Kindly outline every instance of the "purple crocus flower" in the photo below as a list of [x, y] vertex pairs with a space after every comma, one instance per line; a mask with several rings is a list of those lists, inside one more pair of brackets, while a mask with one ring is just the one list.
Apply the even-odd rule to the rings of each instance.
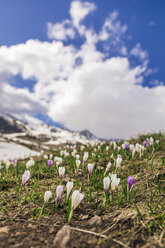
[[128, 176], [127, 180], [129, 188], [129, 191], [135, 182], [135, 178], [134, 180], [131, 176]]
[[150, 139], [148, 138], [146, 139], [147, 143], [147, 146], [150, 146]]
[[28, 170], [26, 170], [22, 176], [22, 180], [21, 187], [25, 185], [29, 179], [30, 177], [30, 171]]
[[143, 141], [143, 146], [146, 147], [147, 147], [147, 142], [145, 141]]
[[18, 160], [15, 158], [14, 157], [13, 162], [14, 167], [16, 167], [17, 163]]
[[128, 150], [129, 148], [129, 144], [127, 143], [125, 143], [125, 150]]
[[56, 191], [56, 201], [57, 205], [58, 203], [61, 198], [61, 196], [63, 192], [63, 186], [59, 186], [61, 185], [57, 186]]
[[53, 163], [53, 160], [47, 160], [47, 162], [49, 169], [50, 169]]

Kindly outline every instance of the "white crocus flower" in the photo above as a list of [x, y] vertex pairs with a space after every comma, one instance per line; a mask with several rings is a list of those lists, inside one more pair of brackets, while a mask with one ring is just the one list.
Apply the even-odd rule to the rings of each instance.
[[150, 138], [150, 144], [153, 145], [154, 144], [154, 140], [151, 136]]
[[6, 169], [8, 170], [10, 165], [10, 161], [8, 160], [6, 160], [5, 163]]
[[73, 187], [73, 181], [68, 181], [66, 185], [67, 193], [67, 201], [68, 199], [70, 194]]
[[94, 165], [89, 163], [88, 166], [88, 173], [90, 177], [93, 171]]
[[120, 182], [120, 178], [117, 178], [117, 174], [110, 174], [109, 172], [109, 174], [111, 181], [111, 191], [114, 191], [119, 184]]
[[46, 191], [44, 195], [44, 202], [47, 203], [52, 196], [52, 195], [51, 191]]
[[35, 163], [33, 159], [31, 158], [26, 164], [26, 168], [28, 169], [32, 167]]
[[108, 192], [110, 183], [110, 178], [108, 177], [106, 177], [103, 179], [103, 183], [105, 192]]
[[112, 164], [113, 163], [109, 162], [106, 167], [106, 169], [104, 175], [106, 175], [106, 174], [110, 169], [112, 165]]
[[78, 171], [79, 169], [79, 165], [80, 167], [81, 162], [78, 158], [76, 161], [76, 166]]
[[121, 148], [119, 145], [117, 148], [118, 152], [122, 149]]
[[77, 208], [84, 197], [84, 194], [80, 193], [78, 190], [74, 190], [76, 191], [73, 191], [71, 201], [71, 209], [74, 210]]
[[88, 155], [88, 152], [85, 152], [83, 156], [83, 163], [85, 163], [87, 161], [89, 153]]
[[129, 148], [132, 153], [134, 149], [134, 145], [132, 144], [130, 144]]
[[50, 154], [49, 156], [49, 160], [51, 160], [53, 158], [53, 154]]
[[71, 209], [68, 220], [68, 222], [69, 224], [71, 220], [73, 215], [73, 211], [77, 208], [84, 197], [84, 194], [80, 193], [78, 190], [74, 190], [76, 191], [73, 191], [71, 199]]
[[65, 173], [65, 167], [59, 167], [59, 176], [61, 180], [64, 175]]
[[76, 154], [76, 160], [79, 160], [80, 159], [80, 155], [78, 154]]
[[44, 155], [43, 157], [46, 161], [48, 159], [48, 155]]
[[120, 154], [117, 156], [116, 163], [116, 168], [119, 168], [121, 166], [122, 158]]
[[26, 170], [22, 176], [22, 180], [21, 187], [24, 186], [30, 177], [30, 171], [28, 170]]
[[145, 149], [145, 147], [137, 143], [135, 146], [136, 151], [139, 153], [140, 157], [140, 159]]
[[115, 141], [113, 143], [113, 147], [114, 151], [117, 149], [117, 145]]

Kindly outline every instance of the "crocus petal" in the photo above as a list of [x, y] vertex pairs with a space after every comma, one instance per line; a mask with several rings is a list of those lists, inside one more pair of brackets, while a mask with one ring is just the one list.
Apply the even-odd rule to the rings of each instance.
[[75, 190], [72, 194], [72, 209], [75, 210], [78, 206], [84, 197], [84, 194], [81, 193], [77, 190]]

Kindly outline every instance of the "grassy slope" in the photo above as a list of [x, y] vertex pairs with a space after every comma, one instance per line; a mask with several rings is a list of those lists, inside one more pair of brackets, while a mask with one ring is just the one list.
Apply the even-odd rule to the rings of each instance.
[[[117, 174], [121, 181], [120, 185], [113, 195], [113, 200], [105, 202], [105, 194], [103, 188], [103, 182], [104, 172], [107, 164], [110, 160], [113, 165], [110, 172], [115, 172], [114, 158], [109, 158], [113, 152], [115, 159], [118, 153], [112, 150], [106, 151], [106, 143], [97, 148], [96, 156], [93, 156], [94, 148], [90, 146], [86, 147], [82, 152], [79, 146], [77, 149], [81, 159], [84, 151], [89, 151], [89, 158], [87, 163], [94, 163], [95, 167], [90, 184], [89, 183], [87, 172], [87, 166], [81, 166], [79, 172], [75, 174], [75, 158], [71, 156], [64, 158], [62, 164], [66, 169], [66, 174], [60, 182], [58, 174], [58, 169], [54, 164], [49, 171], [47, 165], [47, 161], [42, 158], [37, 158], [35, 164], [31, 169], [31, 177], [24, 188], [20, 190], [21, 177], [26, 168], [25, 165], [26, 161], [19, 161], [16, 169], [11, 165], [8, 171], [2, 168], [1, 172], [0, 191], [1, 189], [0, 208], [0, 226], [7, 229], [0, 229], [0, 235], [1, 247], [54, 247], [53, 242], [54, 237], [58, 230], [66, 223], [66, 219], [68, 206], [65, 205], [65, 186], [67, 181], [73, 179], [74, 183], [74, 189], [80, 189], [86, 195], [79, 207], [75, 211], [70, 225], [75, 228], [80, 228], [82, 231], [72, 230], [68, 247], [165, 247], [165, 197], [165, 137], [161, 133], [157, 134], [152, 134], [153, 139], [160, 141], [159, 145], [150, 146], [145, 150], [144, 155], [140, 158], [137, 152], [133, 160], [130, 151], [120, 150], [123, 159], [121, 168], [117, 170]], [[59, 184], [64, 185], [64, 193], [58, 208], [54, 201], [56, 188]], [[137, 180], [128, 199], [127, 188], [127, 177], [130, 175]], [[43, 195], [46, 190], [52, 190], [53, 197], [49, 202], [43, 211]], [[130, 143], [142, 143], [149, 135], [141, 136], [136, 140], [132, 139]], [[60, 156], [60, 150], [56, 148], [56, 151], [51, 150], [54, 156]], [[93, 225], [90, 221], [96, 215], [100, 217]], [[84, 233], [83, 230], [95, 232], [96, 234]]]

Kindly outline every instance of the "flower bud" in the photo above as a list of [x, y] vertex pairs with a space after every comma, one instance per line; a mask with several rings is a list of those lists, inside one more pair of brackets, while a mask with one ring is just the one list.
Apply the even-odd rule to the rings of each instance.
[[52, 196], [52, 195], [51, 191], [46, 191], [44, 195], [44, 202], [47, 203]]

